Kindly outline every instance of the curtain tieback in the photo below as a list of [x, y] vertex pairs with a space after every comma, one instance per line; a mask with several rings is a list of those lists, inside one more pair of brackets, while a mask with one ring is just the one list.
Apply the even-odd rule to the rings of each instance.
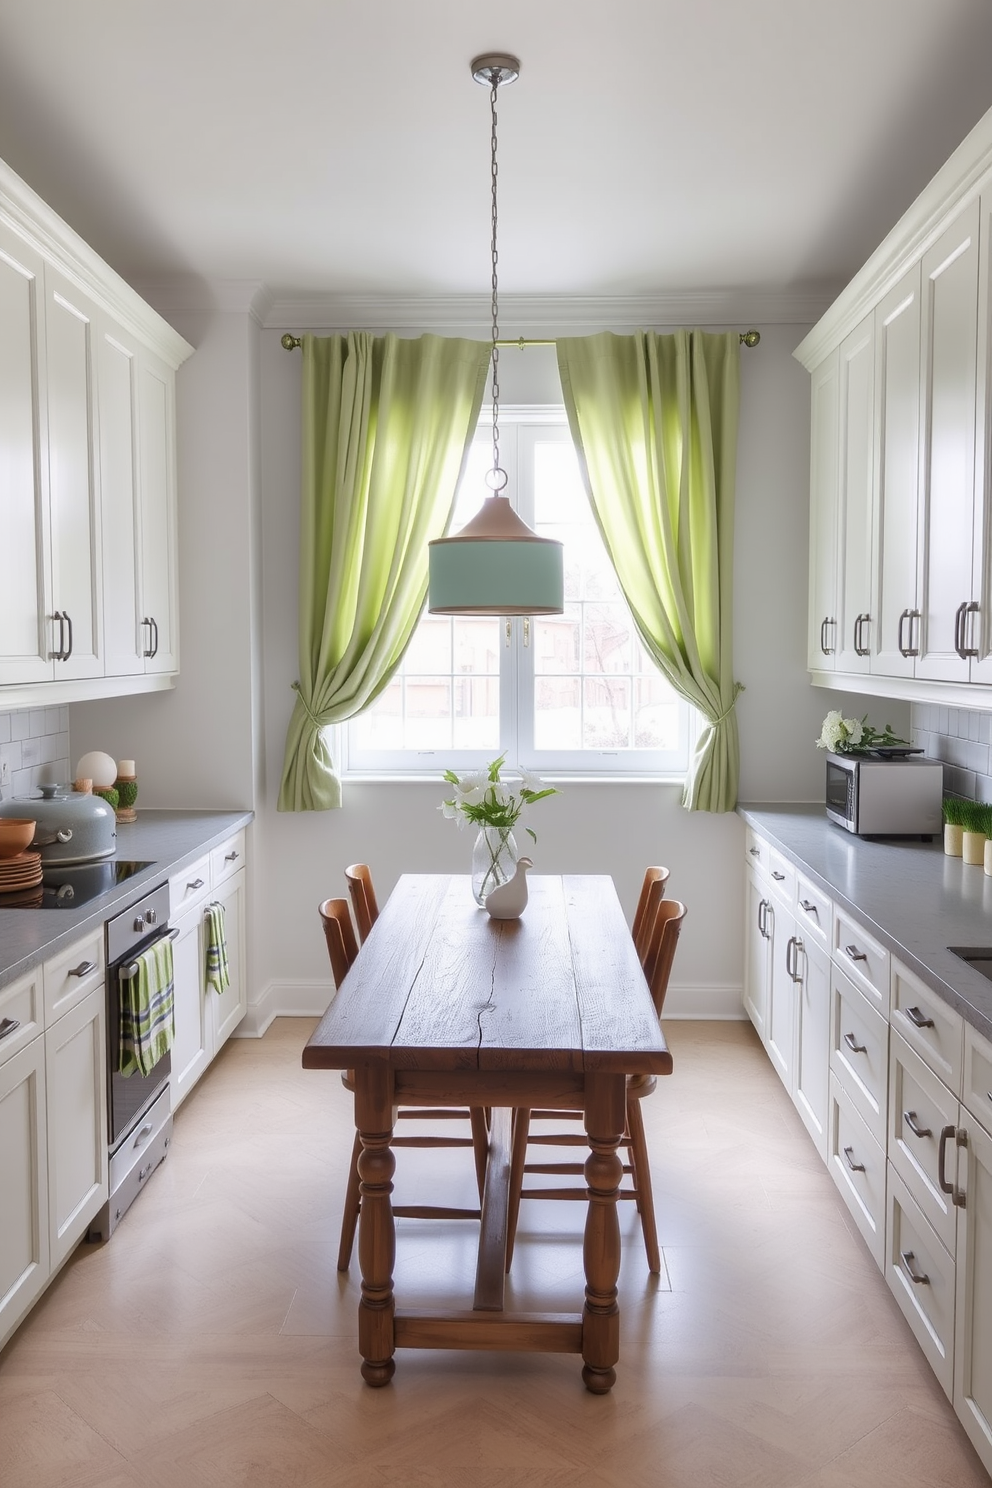
[[297, 693], [298, 700], [315, 730], [320, 730], [325, 727], [325, 723], [313, 710], [303, 694], [299, 681], [297, 680], [291, 684], [292, 689]]
[[737, 698], [745, 689], [744, 684], [738, 682], [734, 684], [732, 700], [724, 712], [714, 719], [709, 720], [710, 726], [715, 727], [725, 721], [733, 711], [736, 705]]

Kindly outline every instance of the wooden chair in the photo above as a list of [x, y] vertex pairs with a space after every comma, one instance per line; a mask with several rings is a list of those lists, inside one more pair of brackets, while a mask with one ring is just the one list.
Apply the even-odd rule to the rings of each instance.
[[346, 868], [345, 873], [360, 940], [363, 945], [378, 916], [378, 907], [369, 867], [365, 864], [357, 863]]
[[631, 935], [643, 967], [648, 947], [656, 909], [663, 896], [670, 872], [666, 867], [656, 866], [649, 866], [645, 871], [639, 898], [631, 930]]
[[[437, 1148], [442, 1147], [470, 1147], [474, 1149], [477, 1184], [481, 1201], [488, 1159], [489, 1133], [484, 1108], [442, 1109], [413, 1107], [396, 1111], [397, 1118], [425, 1120], [470, 1119], [472, 1137], [446, 1136], [394, 1136], [391, 1147]], [[347, 899], [325, 900], [319, 907], [335, 986], [339, 988], [359, 952]], [[349, 1267], [361, 1205], [358, 1161], [362, 1148], [356, 1131], [351, 1158], [342, 1219], [337, 1268], [345, 1272]], [[393, 1215], [411, 1218], [480, 1219], [481, 1210], [422, 1205], [393, 1205]], [[342, 1073], [342, 1082], [349, 1091], [355, 1091], [353, 1071]], [[376, 904], [373, 890], [371, 903]]]
[[[532, 1163], [526, 1162], [528, 1144], [551, 1146], [587, 1146], [586, 1136], [571, 1132], [530, 1134], [531, 1119], [581, 1119], [582, 1110], [530, 1110], [518, 1107], [514, 1119], [508, 1215], [507, 1270], [511, 1264], [520, 1200], [524, 1198], [563, 1200], [587, 1200], [585, 1187], [523, 1188], [526, 1173], [560, 1176], [584, 1175], [584, 1162]], [[626, 1132], [620, 1148], [630, 1155], [622, 1170], [632, 1180], [629, 1187], [621, 1186], [619, 1198], [636, 1202], [650, 1271], [657, 1274], [661, 1269], [649, 1161], [640, 1102], [656, 1088], [655, 1075], [628, 1077], [626, 1099]], [[676, 949], [686, 909], [679, 901], [657, 898], [649, 933], [644, 930], [645, 948], [642, 961], [657, 1015], [661, 1016]]]

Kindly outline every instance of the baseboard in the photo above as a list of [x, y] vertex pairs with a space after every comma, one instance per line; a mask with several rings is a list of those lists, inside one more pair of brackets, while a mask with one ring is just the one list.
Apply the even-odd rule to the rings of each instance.
[[326, 1010], [334, 994], [333, 984], [328, 980], [282, 982], [273, 980], [263, 988], [256, 1002], [249, 1003], [246, 1015], [232, 1037], [260, 1039], [277, 1016], [320, 1018]]
[[[257, 1001], [249, 1004], [246, 1015], [233, 1036], [243, 1038], [261, 1038], [276, 1017], [299, 1017], [320, 1018], [333, 998], [333, 987], [328, 980], [286, 982], [271, 981], [262, 991]], [[669, 987], [664, 1010], [664, 1020], [741, 1020], [746, 1018], [742, 1000], [743, 989], [740, 984], [676, 984]]]

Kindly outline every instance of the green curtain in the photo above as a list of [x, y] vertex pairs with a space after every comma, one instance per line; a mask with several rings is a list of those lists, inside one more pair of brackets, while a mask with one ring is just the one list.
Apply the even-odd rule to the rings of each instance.
[[490, 352], [487, 343], [426, 335], [415, 340], [351, 332], [347, 336], [303, 337], [303, 441], [299, 597], [299, 680], [293, 684], [298, 694], [288, 731], [278, 809], [284, 811], [324, 810], [341, 805], [341, 790], [324, 734], [327, 726], [353, 716], [377, 697], [395, 672], [421, 612], [428, 588], [428, 541], [444, 535], [479, 414]]
[[645, 331], [627, 337], [609, 333], [557, 342], [559, 368], [569, 422], [593, 510], [639, 632], [651, 656], [681, 696], [699, 710], [705, 720], [686, 781], [682, 804], [689, 810], [731, 811], [736, 803], [739, 775], [739, 738], [734, 704], [740, 689], [732, 672], [732, 593], [734, 486], [739, 397], [739, 335], [682, 330], [668, 336]]

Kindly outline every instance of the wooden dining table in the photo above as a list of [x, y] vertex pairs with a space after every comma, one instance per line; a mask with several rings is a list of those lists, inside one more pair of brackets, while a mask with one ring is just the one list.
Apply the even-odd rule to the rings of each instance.
[[[599, 1395], [612, 1389], [620, 1347], [618, 1190], [623, 1170], [618, 1148], [625, 1130], [625, 1085], [628, 1074], [670, 1074], [673, 1065], [612, 881], [601, 875], [533, 876], [527, 908], [519, 920], [496, 921], [474, 904], [468, 877], [412, 874], [402, 876], [303, 1053], [304, 1068], [354, 1071], [356, 1128], [361, 1136], [359, 1254], [362, 1278], [357, 1330], [363, 1377], [373, 1387], [387, 1385], [395, 1372], [395, 1349], [491, 1349], [580, 1353], [586, 1387]], [[410, 1105], [488, 1108], [490, 1139], [482, 1202], [478, 1261], [472, 1308], [428, 1312], [396, 1309], [393, 1288], [395, 1227], [390, 1198], [395, 1161], [390, 1147], [396, 1107]], [[586, 1286], [581, 1314], [523, 1313], [503, 1309], [512, 1110], [559, 1105], [581, 1106], [590, 1151], [583, 1170], [589, 1193], [583, 1247]]]

